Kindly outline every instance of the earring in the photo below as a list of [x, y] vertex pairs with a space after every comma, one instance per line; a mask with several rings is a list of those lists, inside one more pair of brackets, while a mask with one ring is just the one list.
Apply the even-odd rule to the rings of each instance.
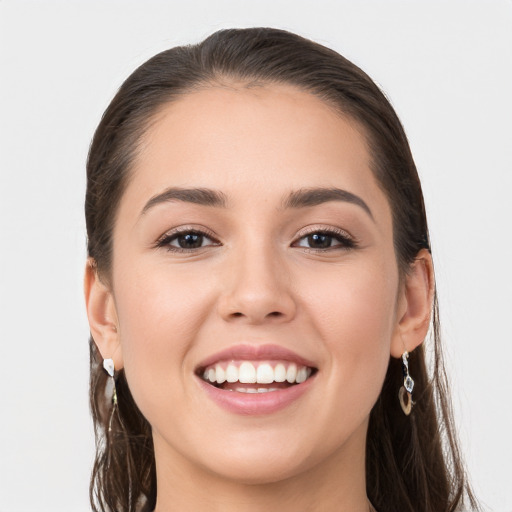
[[109, 421], [108, 431], [111, 432], [112, 428], [111, 429], [113, 416], [117, 407], [117, 400], [116, 385], [114, 376], [115, 368], [113, 360], [110, 358], [103, 360], [103, 367], [112, 380], [113, 387], [112, 402], [113, 405]]
[[[399, 400], [404, 414], [408, 416], [411, 412], [414, 403], [412, 400], [412, 392], [414, 387], [414, 383], [413, 379], [409, 376], [409, 370], [408, 359], [409, 355], [406, 350], [402, 355], [402, 368], [404, 380], [403, 382], [403, 386], [400, 387], [399, 394]], [[404, 399], [407, 395], [407, 401]]]

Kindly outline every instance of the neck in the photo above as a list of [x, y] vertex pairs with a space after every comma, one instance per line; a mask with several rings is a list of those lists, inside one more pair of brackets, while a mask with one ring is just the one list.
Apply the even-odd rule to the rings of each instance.
[[278, 481], [258, 483], [249, 483], [225, 478], [183, 460], [175, 451], [172, 457], [162, 457], [161, 440], [154, 435], [156, 460], [158, 489], [156, 512], [167, 512], [171, 510], [190, 512], [204, 509], [213, 512], [259, 512], [263, 510], [270, 512], [320, 511], [325, 512], [368, 512], [372, 509], [366, 494], [365, 471], [365, 434], [352, 440], [341, 449], [319, 463]]

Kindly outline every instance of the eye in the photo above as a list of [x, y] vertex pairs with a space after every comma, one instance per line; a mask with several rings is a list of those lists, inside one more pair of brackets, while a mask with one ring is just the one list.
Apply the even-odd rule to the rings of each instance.
[[336, 249], [348, 249], [353, 248], [356, 246], [355, 242], [348, 234], [343, 231], [333, 230], [325, 230], [321, 229], [307, 234], [298, 239], [293, 245], [297, 247], [304, 247], [313, 250], [322, 251]]
[[185, 252], [191, 251], [205, 247], [219, 245], [219, 242], [217, 241], [209, 234], [199, 230], [184, 229], [165, 234], [157, 243], [157, 247], [165, 247], [168, 251]]
[[203, 246], [203, 242], [208, 239], [202, 234], [200, 233], [189, 232], [191, 233], [182, 234], [175, 236], [169, 243], [170, 246], [174, 246], [178, 247], [185, 249], [195, 249]]

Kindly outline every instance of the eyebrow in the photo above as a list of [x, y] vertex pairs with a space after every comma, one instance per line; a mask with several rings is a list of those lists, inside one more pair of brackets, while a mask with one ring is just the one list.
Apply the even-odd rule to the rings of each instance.
[[142, 210], [141, 215], [143, 215], [150, 209], [159, 204], [169, 202], [176, 201], [187, 202], [206, 206], [226, 208], [227, 202], [227, 198], [222, 192], [204, 188], [180, 188], [172, 187], [159, 194], [154, 196], [147, 202]]
[[[309, 188], [293, 191], [283, 200], [282, 207], [285, 209], [291, 209], [315, 206], [332, 201], [339, 201], [351, 203], [360, 207], [374, 220], [373, 214], [364, 200], [358, 196], [348, 191], [337, 188]], [[163, 192], [152, 197], [145, 205], [141, 212], [141, 216], [158, 204], [175, 201], [186, 202], [205, 206], [226, 208], [228, 203], [226, 195], [220, 191], [204, 188], [184, 188], [170, 187]]]
[[296, 208], [316, 206], [331, 201], [340, 201], [354, 204], [360, 207], [374, 220], [373, 214], [365, 201], [357, 195], [345, 190], [337, 188], [308, 188], [291, 192], [283, 203], [283, 208]]

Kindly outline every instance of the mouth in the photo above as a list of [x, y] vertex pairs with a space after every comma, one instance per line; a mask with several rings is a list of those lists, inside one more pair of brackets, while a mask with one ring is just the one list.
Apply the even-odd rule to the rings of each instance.
[[204, 391], [217, 404], [231, 412], [247, 415], [272, 413], [286, 407], [300, 398], [311, 386], [318, 371], [315, 364], [282, 347], [274, 345], [240, 345], [228, 349], [210, 357], [196, 368], [195, 373]]
[[198, 369], [198, 375], [204, 382], [221, 390], [242, 393], [265, 393], [278, 391], [302, 384], [316, 373], [316, 368], [284, 360], [262, 360], [258, 361], [250, 360], [225, 360]]

